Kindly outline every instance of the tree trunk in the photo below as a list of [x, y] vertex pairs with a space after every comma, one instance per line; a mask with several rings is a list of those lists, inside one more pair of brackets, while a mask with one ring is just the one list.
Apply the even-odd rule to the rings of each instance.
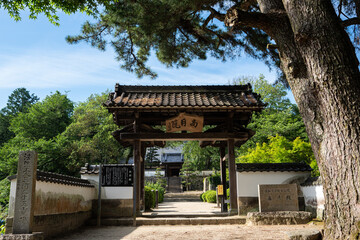
[[263, 13], [279, 13], [278, 17], [265, 30], [276, 42], [279, 48], [281, 66], [288, 80], [306, 126], [311, 144], [318, 163], [323, 183], [326, 202], [325, 211], [325, 239], [360, 239], [359, 231], [360, 225], [360, 122], [360, 76], [358, 68], [358, 62], [354, 48], [347, 34], [341, 26], [330, 1], [320, 0], [307, 0], [303, 1], [283, 0], [281, 5], [281, 0], [258, 0], [260, 8]]

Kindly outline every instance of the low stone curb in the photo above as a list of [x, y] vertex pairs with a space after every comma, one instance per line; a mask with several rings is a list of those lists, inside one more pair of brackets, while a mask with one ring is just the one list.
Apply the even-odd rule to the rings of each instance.
[[311, 215], [312, 214], [308, 212], [296, 211], [279, 211], [277, 212], [251, 212], [247, 214], [246, 224], [251, 226], [252, 225], [288, 225], [301, 224], [305, 224], [311, 221], [312, 220]]
[[287, 232], [285, 233], [287, 236], [286, 240], [321, 240], [322, 238], [321, 232], [318, 230], [309, 230], [303, 229], [305, 230], [298, 230], [290, 232]]
[[0, 235], [0, 240], [44, 240], [44, 236], [43, 233], [39, 232], [38, 233], [26, 234], [10, 234]]

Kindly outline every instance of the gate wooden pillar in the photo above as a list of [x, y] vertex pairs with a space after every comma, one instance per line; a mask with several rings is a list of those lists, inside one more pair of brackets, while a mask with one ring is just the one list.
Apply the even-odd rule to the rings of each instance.
[[136, 215], [140, 215], [140, 202], [141, 182], [141, 143], [139, 140], [135, 140], [134, 143], [134, 155], [135, 174], [134, 178], [136, 178], [136, 180], [134, 182], [134, 191], [136, 191], [135, 204], [136, 202]]
[[[134, 188], [136, 192], [136, 215], [141, 215], [140, 211], [141, 199], [141, 193], [142, 189], [141, 187], [142, 183], [141, 178], [141, 174], [142, 166], [141, 168], [142, 156], [141, 149], [142, 151], [141, 141], [139, 140], [134, 140], [134, 156], [135, 176], [134, 176], [136, 179], [134, 184], [135, 186], [136, 183], [136, 187], [134, 186]], [[140, 126], [139, 113], [136, 112], [135, 115], [134, 128], [134, 132], [139, 134], [140, 130]]]
[[226, 166], [225, 151], [225, 147], [220, 147], [220, 163], [221, 181], [221, 185], [223, 185], [223, 196], [221, 199], [221, 212], [227, 212], [227, 203], [225, 203], [225, 201], [227, 198], [227, 194], [226, 177]]
[[[234, 148], [235, 143], [234, 139], [230, 138], [227, 140], [228, 154], [228, 160], [229, 178], [230, 198], [230, 214], [237, 214], [238, 209], [237, 208], [237, 188], [236, 177], [235, 156]], [[234, 132], [234, 121], [233, 116], [234, 118], [234, 114], [233, 112], [229, 112], [228, 117], [227, 128], [230, 133]]]
[[146, 148], [144, 147], [142, 147], [141, 154], [141, 161], [140, 178], [141, 178], [140, 185], [140, 209], [141, 211], [145, 211], [145, 188], [144, 190], [145, 184], [145, 160]]
[[228, 142], [228, 159], [229, 177], [230, 197], [230, 214], [237, 214], [238, 209], [237, 208], [237, 190], [235, 162], [234, 142], [234, 139], [229, 139]]

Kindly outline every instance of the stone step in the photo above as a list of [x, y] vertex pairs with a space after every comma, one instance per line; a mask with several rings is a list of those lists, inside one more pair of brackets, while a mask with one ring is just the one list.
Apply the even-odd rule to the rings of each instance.
[[[230, 224], [245, 224], [247, 218], [243, 217], [235, 216], [237, 217], [208, 217], [186, 218], [150, 218], [138, 217], [136, 220], [136, 226], [151, 225], [207, 225]], [[101, 220], [101, 225], [106, 226], [118, 226], [133, 225], [133, 218], [108, 218]], [[96, 225], [96, 219], [91, 219], [88, 225]]]
[[202, 213], [177, 213], [175, 214], [159, 212], [144, 212], [141, 217], [146, 218], [202, 218], [217, 217], [221, 218], [224, 217], [228, 217], [229, 215], [227, 212], [223, 213], [219, 212], [213, 213], [206, 212]]

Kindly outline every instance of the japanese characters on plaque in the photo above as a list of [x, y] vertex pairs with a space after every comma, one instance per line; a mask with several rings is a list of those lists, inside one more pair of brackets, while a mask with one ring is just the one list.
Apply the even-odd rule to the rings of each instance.
[[133, 186], [134, 170], [133, 166], [131, 165], [115, 164], [109, 164], [105, 165], [102, 165], [102, 183], [101, 181], [102, 186]]
[[298, 211], [299, 209], [298, 199], [297, 184], [272, 184], [274, 185], [268, 184], [270, 185], [258, 185], [259, 203], [259, 212], [284, 211]]
[[198, 132], [202, 132], [204, 119], [203, 116], [192, 115], [184, 113], [180, 113], [178, 116], [170, 119], [166, 120], [166, 132], [170, 133], [172, 132], [183, 131]]

